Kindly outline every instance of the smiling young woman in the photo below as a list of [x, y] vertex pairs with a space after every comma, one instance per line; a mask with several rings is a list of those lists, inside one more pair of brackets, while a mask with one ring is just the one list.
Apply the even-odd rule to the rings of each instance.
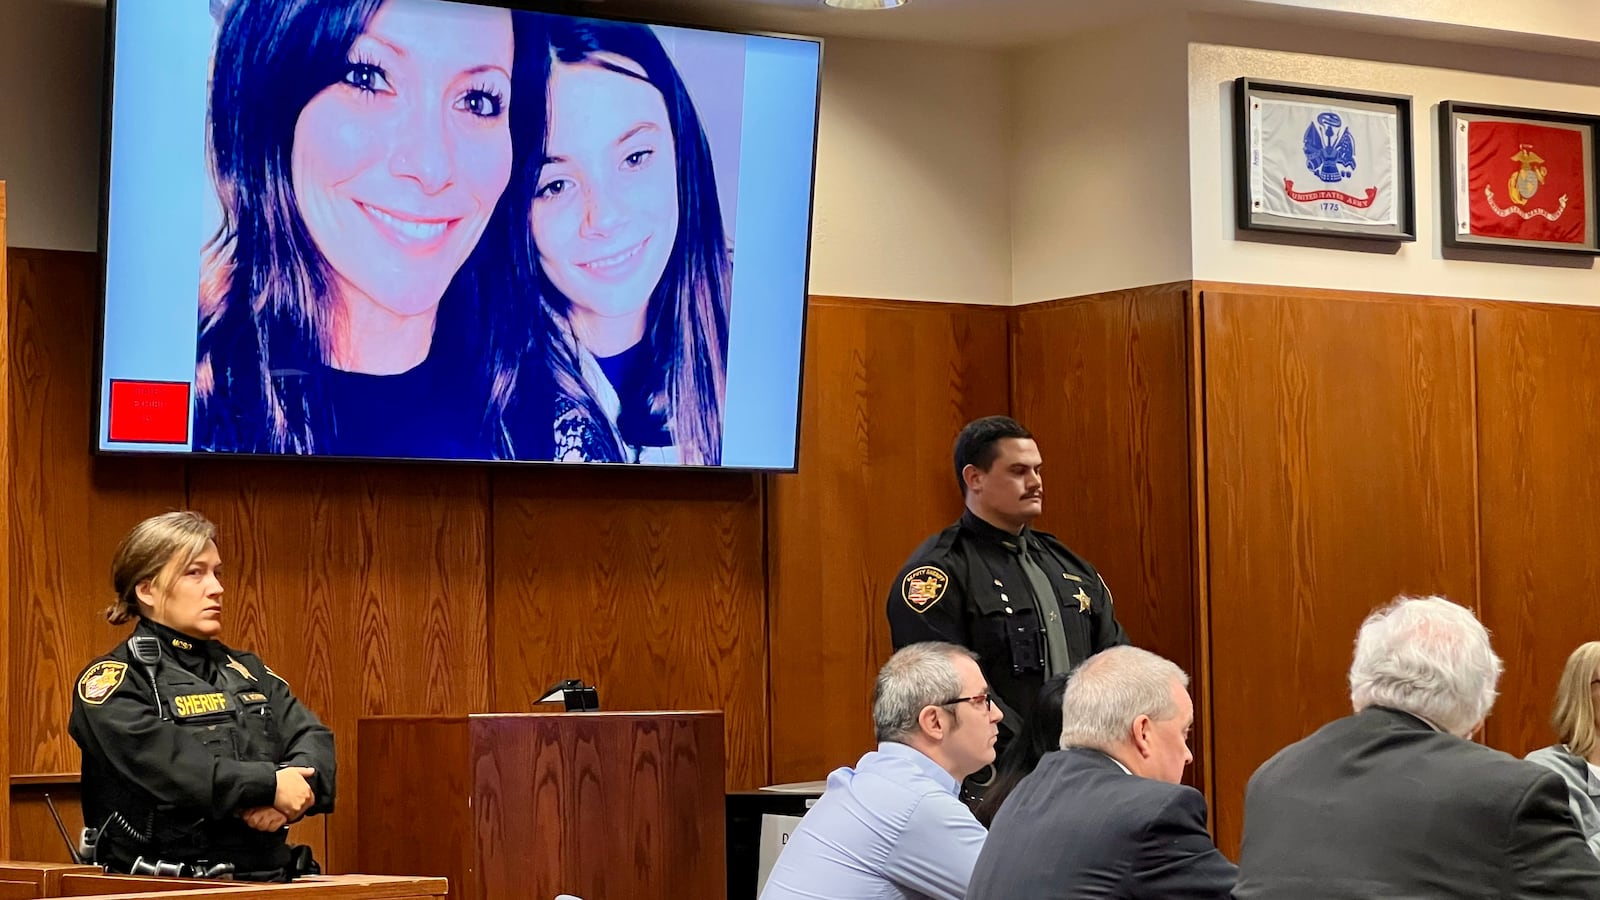
[[545, 99], [512, 123], [518, 159], [504, 205], [526, 217], [507, 216], [505, 241], [517, 304], [541, 309], [549, 335], [544, 371], [525, 373], [553, 384], [554, 402], [535, 407], [517, 424], [531, 446], [547, 447], [555, 460], [720, 465], [726, 375], [731, 262], [709, 142], [685, 83], [655, 33], [646, 25], [519, 12], [514, 92]]

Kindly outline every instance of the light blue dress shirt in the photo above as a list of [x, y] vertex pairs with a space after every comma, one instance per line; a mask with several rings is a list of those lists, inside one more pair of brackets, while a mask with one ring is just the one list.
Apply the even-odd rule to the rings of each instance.
[[841, 767], [829, 775], [825, 792], [795, 830], [778, 858], [760, 900], [875, 900], [961, 900], [988, 832], [960, 800], [957, 780], [921, 752], [903, 744], [886, 742], [860, 759], [855, 768]]

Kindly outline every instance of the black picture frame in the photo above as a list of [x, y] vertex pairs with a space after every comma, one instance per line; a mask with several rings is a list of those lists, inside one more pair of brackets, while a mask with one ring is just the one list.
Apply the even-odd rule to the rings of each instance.
[[[1360, 239], [1394, 243], [1411, 242], [1417, 239], [1415, 201], [1412, 96], [1361, 91], [1312, 85], [1265, 81], [1241, 76], [1234, 81], [1234, 189], [1237, 228], [1241, 230]], [[1299, 100], [1321, 100], [1394, 116], [1395, 124], [1394, 194], [1396, 206], [1394, 224], [1372, 225], [1297, 219], [1265, 212], [1261, 198], [1256, 196], [1254, 174], [1261, 157], [1254, 141], [1253, 117], [1258, 107], [1251, 103], [1256, 98], [1281, 98]]]
[[[1576, 256], [1600, 256], [1600, 225], [1595, 218], [1600, 211], [1600, 186], [1596, 177], [1600, 170], [1600, 147], [1595, 139], [1600, 135], [1600, 116], [1585, 114], [1447, 100], [1439, 104], [1439, 142], [1441, 217], [1440, 226], [1442, 247], [1458, 249], [1497, 249]], [[1469, 196], [1471, 192], [1465, 148], [1465, 126], [1471, 122], [1486, 120], [1569, 128], [1580, 133], [1582, 141], [1584, 211], [1586, 216], [1583, 244], [1472, 233]], [[1507, 170], [1515, 181], [1517, 171], [1508, 157]], [[1487, 198], [1493, 207], [1496, 198], [1491, 194]], [[1522, 168], [1529, 169], [1529, 161], [1523, 160]], [[1543, 184], [1542, 174], [1535, 183]], [[1563, 196], [1560, 209], [1566, 209]]]

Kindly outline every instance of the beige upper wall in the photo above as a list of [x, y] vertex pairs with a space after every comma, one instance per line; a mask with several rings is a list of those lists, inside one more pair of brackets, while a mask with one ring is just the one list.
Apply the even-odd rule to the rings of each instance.
[[835, 39], [826, 42], [817, 168], [810, 290], [812, 294], [879, 298], [1005, 304], [1011, 300], [1009, 193], [1010, 151], [1005, 57], [999, 53], [932, 46]]
[[1086, 33], [1065, 41], [1021, 53], [1012, 71], [1013, 121], [1011, 199], [1012, 299], [1020, 304], [1186, 279], [1190, 276], [1189, 193], [1185, 37], [1181, 18]]
[[[1515, 262], [1445, 257], [1441, 244], [1436, 106], [1443, 99], [1590, 112], [1600, 111], [1600, 87], [1579, 82], [1596, 78], [1594, 61], [1539, 56], [1520, 61], [1510, 52], [1481, 62], [1508, 71], [1538, 72], [1539, 78], [1468, 71], [1451, 67], [1451, 60], [1473, 61], [1452, 48], [1395, 38], [1369, 43], [1367, 50], [1381, 59], [1350, 59], [1324, 53], [1197, 42], [1189, 50], [1191, 206], [1194, 278], [1201, 280], [1279, 284], [1336, 289], [1589, 304], [1600, 304], [1600, 273], [1590, 260], [1523, 255]], [[1231, 82], [1240, 75], [1413, 96], [1414, 168], [1418, 240], [1398, 247], [1351, 241], [1348, 249], [1309, 246], [1286, 238], [1236, 238], [1233, 205]], [[1265, 44], [1297, 38], [1265, 30], [1247, 35]], [[1332, 35], [1322, 36], [1331, 47], [1344, 43]]]
[[8, 238], [10, 246], [93, 251], [98, 243], [101, 82], [105, 5], [91, 0], [0, 0], [0, 179], [9, 182]]
[[[812, 246], [811, 292], [832, 295], [999, 304], [1011, 302], [1007, 61], [996, 52], [837, 39], [826, 42]], [[0, 178], [9, 181], [11, 246], [92, 251], [98, 246], [100, 129], [104, 7], [93, 0], [0, 0]]]
[[[1188, 278], [1593, 302], [1600, 289], [1594, 269], [1444, 260], [1438, 246], [1432, 107], [1441, 98], [1600, 111], [1600, 68], [1592, 61], [1394, 36], [1375, 37], [1259, 21], [1172, 19], [1160, 26], [1140, 24], [1017, 53], [833, 38], [826, 44], [810, 289], [820, 294], [1005, 304]], [[1245, 74], [1416, 94], [1418, 211], [1422, 240], [1391, 256], [1234, 239], [1224, 83]], [[95, 0], [0, 0], [0, 177], [10, 181], [10, 233], [12, 246], [94, 250], [97, 240], [103, 7]], [[1444, 5], [1437, 23], [1487, 28], [1457, 4]], [[1564, 0], [1534, 0], [1551, 14], [1572, 15]], [[1427, 3], [1402, 3], [1390, 12], [1421, 16]]]
[[1258, 6], [1329, 12], [1387, 22], [1396, 29], [1425, 29], [1435, 36], [1453, 35], [1460, 39], [1502, 42], [1508, 38], [1525, 46], [1536, 44], [1542, 48], [1552, 48], [1563, 42], [1600, 42], [1600, 7], [1592, 0], [1422, 0], [1248, 0]]

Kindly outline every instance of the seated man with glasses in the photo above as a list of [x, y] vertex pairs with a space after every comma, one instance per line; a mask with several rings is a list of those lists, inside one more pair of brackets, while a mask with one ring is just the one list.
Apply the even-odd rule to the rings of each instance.
[[839, 768], [828, 777], [826, 791], [794, 831], [774, 867], [760, 900], [794, 900], [824, 897], [834, 900], [886, 900], [890, 898], [962, 898], [987, 833], [957, 796], [962, 779], [992, 763], [1001, 713], [990, 701], [989, 689], [972, 652], [953, 644], [930, 642], [909, 645], [895, 653], [879, 672], [874, 690], [873, 713], [879, 746], [851, 767]]

